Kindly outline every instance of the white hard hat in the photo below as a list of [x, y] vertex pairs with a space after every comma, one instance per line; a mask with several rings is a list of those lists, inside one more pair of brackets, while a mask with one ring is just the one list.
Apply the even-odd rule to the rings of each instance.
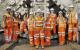
[[11, 9], [11, 7], [9, 6], [5, 9]]
[[60, 5], [60, 3], [58, 2], [55, 4]]
[[35, 12], [41, 12], [41, 10], [39, 9]]
[[15, 16], [16, 15], [19, 13], [15, 12]]
[[59, 7], [62, 9], [65, 7], [62, 5]]
[[58, 0], [54, 0], [52, 1], [56, 1]]
[[62, 11], [59, 11], [59, 13], [62, 13]]
[[68, 6], [71, 7], [75, 7], [72, 5]]
[[50, 11], [54, 11], [54, 8], [51, 8]]
[[40, 9], [39, 9], [35, 12], [45, 12], [43, 11]]
[[30, 14], [33, 14], [33, 12], [30, 12]]

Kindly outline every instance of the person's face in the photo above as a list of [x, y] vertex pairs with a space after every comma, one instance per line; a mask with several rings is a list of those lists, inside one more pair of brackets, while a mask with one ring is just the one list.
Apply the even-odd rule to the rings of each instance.
[[40, 16], [40, 13], [37, 13], [36, 16]]
[[59, 13], [60, 18], [62, 15], [62, 13]]
[[72, 7], [71, 6], [70, 11], [73, 11], [75, 9]]
[[10, 14], [11, 10], [12, 9], [7, 9], [7, 13], [8, 11]]
[[18, 17], [18, 14], [15, 14], [16, 17]]

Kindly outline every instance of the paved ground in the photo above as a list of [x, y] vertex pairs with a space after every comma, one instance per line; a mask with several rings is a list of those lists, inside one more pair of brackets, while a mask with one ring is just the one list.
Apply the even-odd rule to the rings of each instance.
[[35, 49], [35, 47], [31, 47], [27, 44], [23, 44], [25, 45], [17, 46], [12, 50], [80, 50], [80, 46], [76, 44], [70, 44], [62, 46], [57, 46], [45, 47], [44, 49], [38, 48], [40, 49]]
[[2, 46], [1, 46], [0, 50], [76, 50], [80, 50], [80, 45], [79, 45], [75, 43], [71, 43], [61, 46], [57, 45], [59, 46], [55, 46], [45, 47], [46, 48], [42, 49], [41, 48], [40, 46], [39, 49], [35, 49], [35, 47], [30, 47], [29, 44], [26, 44], [18, 45], [10, 49], [8, 47], [13, 44], [5, 44]]

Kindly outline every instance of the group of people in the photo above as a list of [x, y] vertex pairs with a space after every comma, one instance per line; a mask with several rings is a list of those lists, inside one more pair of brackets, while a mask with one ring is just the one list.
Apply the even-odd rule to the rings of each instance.
[[[43, 10], [42, 12], [39, 8], [36, 12], [34, 17], [34, 13], [32, 12], [31, 11], [29, 17], [26, 16], [28, 15], [24, 15], [24, 16], [21, 20], [19, 16], [19, 14], [18, 16], [16, 12], [14, 17], [13, 17], [11, 12], [11, 8], [9, 6], [6, 10], [8, 11], [6, 12], [8, 13], [4, 14], [2, 22], [2, 27], [4, 28], [4, 32], [5, 42], [7, 43], [13, 41], [17, 41], [17, 39], [18, 41], [17, 36], [22, 33], [28, 34], [29, 38], [30, 46], [36, 46], [34, 47], [38, 48], [40, 44], [43, 49], [45, 46], [50, 46], [51, 44], [51, 35], [53, 35], [57, 34], [58, 36], [59, 45], [61, 45], [65, 44], [66, 30], [67, 27], [68, 29], [68, 40], [69, 42], [76, 41], [77, 40], [78, 26], [78, 20], [75, 10], [74, 12], [74, 8], [75, 7], [71, 6], [69, 7], [69, 11], [67, 15], [69, 17], [67, 17], [69, 19], [65, 19], [67, 18], [65, 16], [64, 18], [62, 10], [59, 11], [57, 15], [56, 12], [55, 13], [54, 8], [51, 8], [50, 11], [46, 11], [45, 14], [46, 12], [46, 17], [44, 17], [43, 13], [44, 15]], [[68, 28], [67, 26], [68, 24]]]

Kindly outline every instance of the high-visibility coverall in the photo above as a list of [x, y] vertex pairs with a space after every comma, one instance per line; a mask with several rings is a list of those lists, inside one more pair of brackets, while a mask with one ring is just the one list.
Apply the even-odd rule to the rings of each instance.
[[36, 48], [37, 46], [38, 48], [40, 43], [43, 48], [44, 46], [44, 38], [43, 25], [43, 19], [45, 19], [41, 16], [37, 16], [36, 18], [35, 16], [35, 32], [34, 37]]
[[78, 20], [76, 14], [75, 16], [76, 13], [75, 12], [71, 12], [69, 15], [68, 26], [69, 26], [68, 31], [68, 40], [71, 41], [73, 40], [74, 41], [78, 40], [77, 39], [78, 27]]
[[45, 34], [46, 38], [45, 36], [46, 42], [45, 46], [46, 45], [51, 45], [51, 37], [50, 39], [51, 35], [51, 16], [49, 16], [46, 18], [45, 25]]
[[58, 29], [59, 41], [59, 45], [63, 45], [65, 42], [65, 36], [66, 24], [66, 19], [63, 17], [58, 17], [57, 19]]
[[29, 36], [30, 45], [33, 46], [34, 46], [34, 18], [30, 16], [28, 20], [28, 24]]
[[13, 34], [12, 30], [13, 26], [12, 16], [9, 14], [7, 13], [5, 14], [6, 18], [6, 23], [5, 21], [6, 25], [6, 28], [4, 28], [4, 34], [6, 42], [10, 42], [12, 39], [12, 32]]
[[26, 32], [26, 25], [25, 21], [21, 21], [20, 26], [20, 32]]
[[13, 35], [13, 41], [17, 41], [18, 36], [19, 32], [19, 28], [18, 23], [19, 25], [18, 20], [15, 19], [13, 23], [14, 34]]
[[56, 21], [57, 20], [56, 16], [57, 18], [56, 13], [53, 18], [53, 33], [56, 34]]

